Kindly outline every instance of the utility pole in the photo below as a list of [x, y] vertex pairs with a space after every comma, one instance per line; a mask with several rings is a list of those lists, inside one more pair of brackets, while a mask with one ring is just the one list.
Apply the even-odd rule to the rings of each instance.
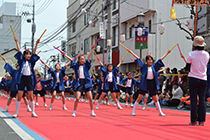
[[[108, 15], [107, 19], [108, 17], [107, 26], [107, 40], [111, 40], [112, 38], [112, 13], [111, 4], [111, 0], [107, 0], [107, 7]], [[107, 55], [108, 53], [108, 64], [111, 64], [112, 62], [112, 42], [108, 48]]]
[[[102, 48], [102, 51], [103, 51], [103, 65], [105, 65], [105, 61], [104, 60], [105, 58], [104, 58], [104, 51], [106, 47], [106, 38], [103, 39], [103, 43], [104, 44]], [[105, 24], [105, 22], [104, 22], [104, 7], [102, 3], [102, 22], [103, 22], [103, 24]], [[105, 27], [106, 28], [106, 27]], [[105, 29], [106, 30], [106, 29]]]
[[34, 37], [36, 29], [35, 20], [35, 0], [33, 0], [33, 10], [32, 23], [32, 39], [31, 43], [32, 47], [32, 51], [33, 53], [34, 45]]
[[120, 37], [121, 27], [121, 23], [120, 20], [121, 22], [120, 17], [120, 8], [121, 0], [118, 0], [118, 50], [120, 46]]

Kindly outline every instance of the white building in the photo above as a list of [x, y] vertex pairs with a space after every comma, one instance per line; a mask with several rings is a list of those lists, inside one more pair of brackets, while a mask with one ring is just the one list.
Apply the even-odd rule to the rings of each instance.
[[17, 38], [18, 38], [19, 42], [20, 45], [21, 43], [21, 16], [17, 16], [16, 13], [16, 4], [14, 3], [9, 3], [5, 2], [0, 8], [0, 53], [6, 52], [7, 51], [13, 48], [16, 48], [16, 44], [15, 43], [13, 34], [10, 28], [10, 25], [12, 25]]
[[[14, 67], [12, 68], [15, 68], [15, 63], [16, 65], [17, 61], [14, 57], [14, 55], [19, 51], [15, 48], [11, 49], [6, 52], [2, 53], [2, 56], [5, 57], [5, 58], [10, 65]], [[2, 59], [1, 57], [0, 62], [0, 77], [4, 77], [5, 75], [5, 68], [4, 70], [5, 63]]]
[[[126, 41], [122, 43], [134, 52], [143, 58], [149, 53], [153, 56], [155, 60], [160, 58], [171, 48], [177, 43], [180, 45], [182, 52], [186, 57], [191, 50], [191, 41], [186, 39], [187, 34], [179, 29], [177, 25], [175, 19], [173, 22], [170, 18], [171, 1], [161, 0], [121, 0], [120, 10], [121, 34], [125, 34]], [[88, 26], [88, 21], [93, 19], [94, 16], [83, 15], [81, 11], [82, 8], [87, 7], [91, 5], [93, 1], [86, 4], [86, 0], [69, 0], [69, 5], [67, 9], [67, 17], [69, 20], [69, 26], [67, 35], [68, 39], [68, 49], [67, 53], [71, 52], [69, 55], [73, 54], [84, 53], [86, 54], [99, 37], [99, 22], [101, 22], [101, 18], [99, 16], [95, 27]], [[118, 14], [119, 10], [118, 1], [114, 0], [112, 3], [112, 39], [113, 53], [112, 60], [115, 61], [114, 65], [120, 61], [126, 53], [126, 50], [122, 47], [118, 45]], [[142, 54], [140, 55], [140, 51], [135, 49], [135, 45], [134, 28], [139, 26], [138, 18], [141, 12], [145, 15], [144, 22], [144, 27], [149, 27], [148, 42], [148, 49], [142, 50]], [[179, 51], [176, 46], [169, 56], [164, 59], [165, 66], [171, 62], [171, 68], [175, 67], [180, 68], [184, 67], [185, 65], [184, 61], [181, 59]], [[130, 58], [135, 58], [129, 54], [128, 54], [123, 63], [121, 67], [120, 71], [125, 72], [132, 71], [139, 68]], [[190, 15], [190, 11], [182, 5], [175, 5], [175, 10], [176, 8], [178, 18], [189, 17]], [[92, 15], [100, 13], [102, 3], [106, 6], [106, 1], [98, 0], [91, 6], [90, 11]], [[160, 23], [163, 23], [165, 27], [165, 33], [162, 35], [160, 35], [158, 30]], [[93, 66], [96, 66], [96, 71], [98, 65], [97, 60], [95, 61], [95, 56], [93, 56]], [[105, 12], [105, 22], [107, 22], [107, 12]], [[98, 55], [102, 60], [102, 53]], [[71, 15], [76, 15], [75, 12], [79, 14], [76, 17]], [[188, 18], [180, 21], [186, 22]], [[104, 47], [103, 46], [102, 40], [100, 46]], [[77, 8], [81, 7], [79, 10]], [[106, 53], [105, 58], [106, 60]]]

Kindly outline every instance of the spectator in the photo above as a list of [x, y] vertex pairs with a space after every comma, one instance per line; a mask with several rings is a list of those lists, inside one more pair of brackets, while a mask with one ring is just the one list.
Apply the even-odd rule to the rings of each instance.
[[180, 102], [180, 98], [181, 99], [183, 95], [183, 91], [182, 90], [177, 82], [174, 82], [173, 85], [172, 91], [172, 95], [173, 95], [171, 100], [168, 101], [168, 106], [178, 106]]

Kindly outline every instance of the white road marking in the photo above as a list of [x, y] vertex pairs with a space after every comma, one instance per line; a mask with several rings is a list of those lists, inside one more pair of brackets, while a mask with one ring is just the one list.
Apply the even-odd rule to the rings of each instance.
[[[3, 120], [19, 135], [22, 139], [27, 140], [36, 140], [32, 137], [21, 128], [11, 119], [7, 119], [9, 118]], [[0, 111], [0, 117], [7, 117], [5, 114]]]

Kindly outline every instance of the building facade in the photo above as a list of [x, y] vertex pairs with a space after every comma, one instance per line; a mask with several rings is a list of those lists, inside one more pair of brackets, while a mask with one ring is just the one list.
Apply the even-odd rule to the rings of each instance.
[[16, 4], [14, 3], [9, 3], [5, 2], [0, 8], [0, 53], [4, 53], [13, 48], [16, 48], [16, 44], [15, 43], [13, 34], [10, 28], [10, 25], [12, 25], [14, 30], [15, 34], [19, 41], [19, 44], [21, 44], [21, 16], [17, 16], [16, 13]]
[[[112, 33], [111, 31], [112, 39], [112, 62], [115, 66], [123, 58], [127, 51], [122, 47], [118, 45], [118, 36], [125, 34], [125, 41], [123, 44], [144, 59], [148, 52], [150, 54], [154, 57], [155, 61], [160, 58], [171, 48], [178, 42], [185, 57], [191, 50], [191, 41], [186, 39], [187, 34], [179, 29], [179, 28], [176, 24], [176, 20], [171, 20], [170, 15], [171, 1], [161, 0], [121, 0], [120, 6], [118, 6], [118, 1], [116, 0], [111, 1], [112, 19], [111, 21], [112, 25]], [[68, 42], [67, 53], [72, 57], [81, 53], [88, 54], [92, 46], [96, 41], [99, 37], [99, 22], [102, 22], [101, 13], [102, 8], [101, 4], [105, 4], [104, 15], [105, 21], [107, 24], [107, 17], [106, 0], [91, 1], [79, 0], [69, 0], [69, 5], [67, 9], [67, 17], [69, 20], [69, 24], [67, 36], [68, 37], [67, 44]], [[139, 49], [135, 49], [135, 27], [141, 27], [139, 26], [149, 27], [148, 42], [148, 48], [141, 51]], [[180, 55], [178, 48], [176, 46], [169, 56], [164, 59], [165, 66], [171, 62], [171, 67], [183, 68], [185, 64]], [[120, 71], [125, 72], [132, 71], [141, 68], [133, 62], [130, 58], [134, 58], [129, 53], [121, 66]], [[191, 17], [188, 9], [184, 8], [184, 5], [175, 5], [175, 10], [176, 8], [178, 18]], [[95, 55], [92, 55], [92, 63], [95, 71], [97, 71], [99, 65], [95, 59]], [[87, 23], [97, 17], [93, 15], [99, 15], [95, 27], [92, 27]], [[164, 24], [165, 28], [164, 34], [160, 35], [158, 28], [160, 24]], [[90, 5], [90, 15], [82, 13], [82, 8], [88, 7]], [[144, 20], [143, 24], [140, 24], [139, 17], [142, 13], [144, 16]], [[120, 34], [118, 34], [118, 22], [119, 18], [118, 14], [120, 11]], [[104, 57], [101, 51], [98, 54], [101, 60]], [[106, 46], [105, 47], [105, 62], [107, 61]], [[103, 48], [103, 41], [100, 41], [99, 45]], [[185, 22], [184, 19], [180, 21]], [[106, 29], [108, 28], [106, 25]]]

